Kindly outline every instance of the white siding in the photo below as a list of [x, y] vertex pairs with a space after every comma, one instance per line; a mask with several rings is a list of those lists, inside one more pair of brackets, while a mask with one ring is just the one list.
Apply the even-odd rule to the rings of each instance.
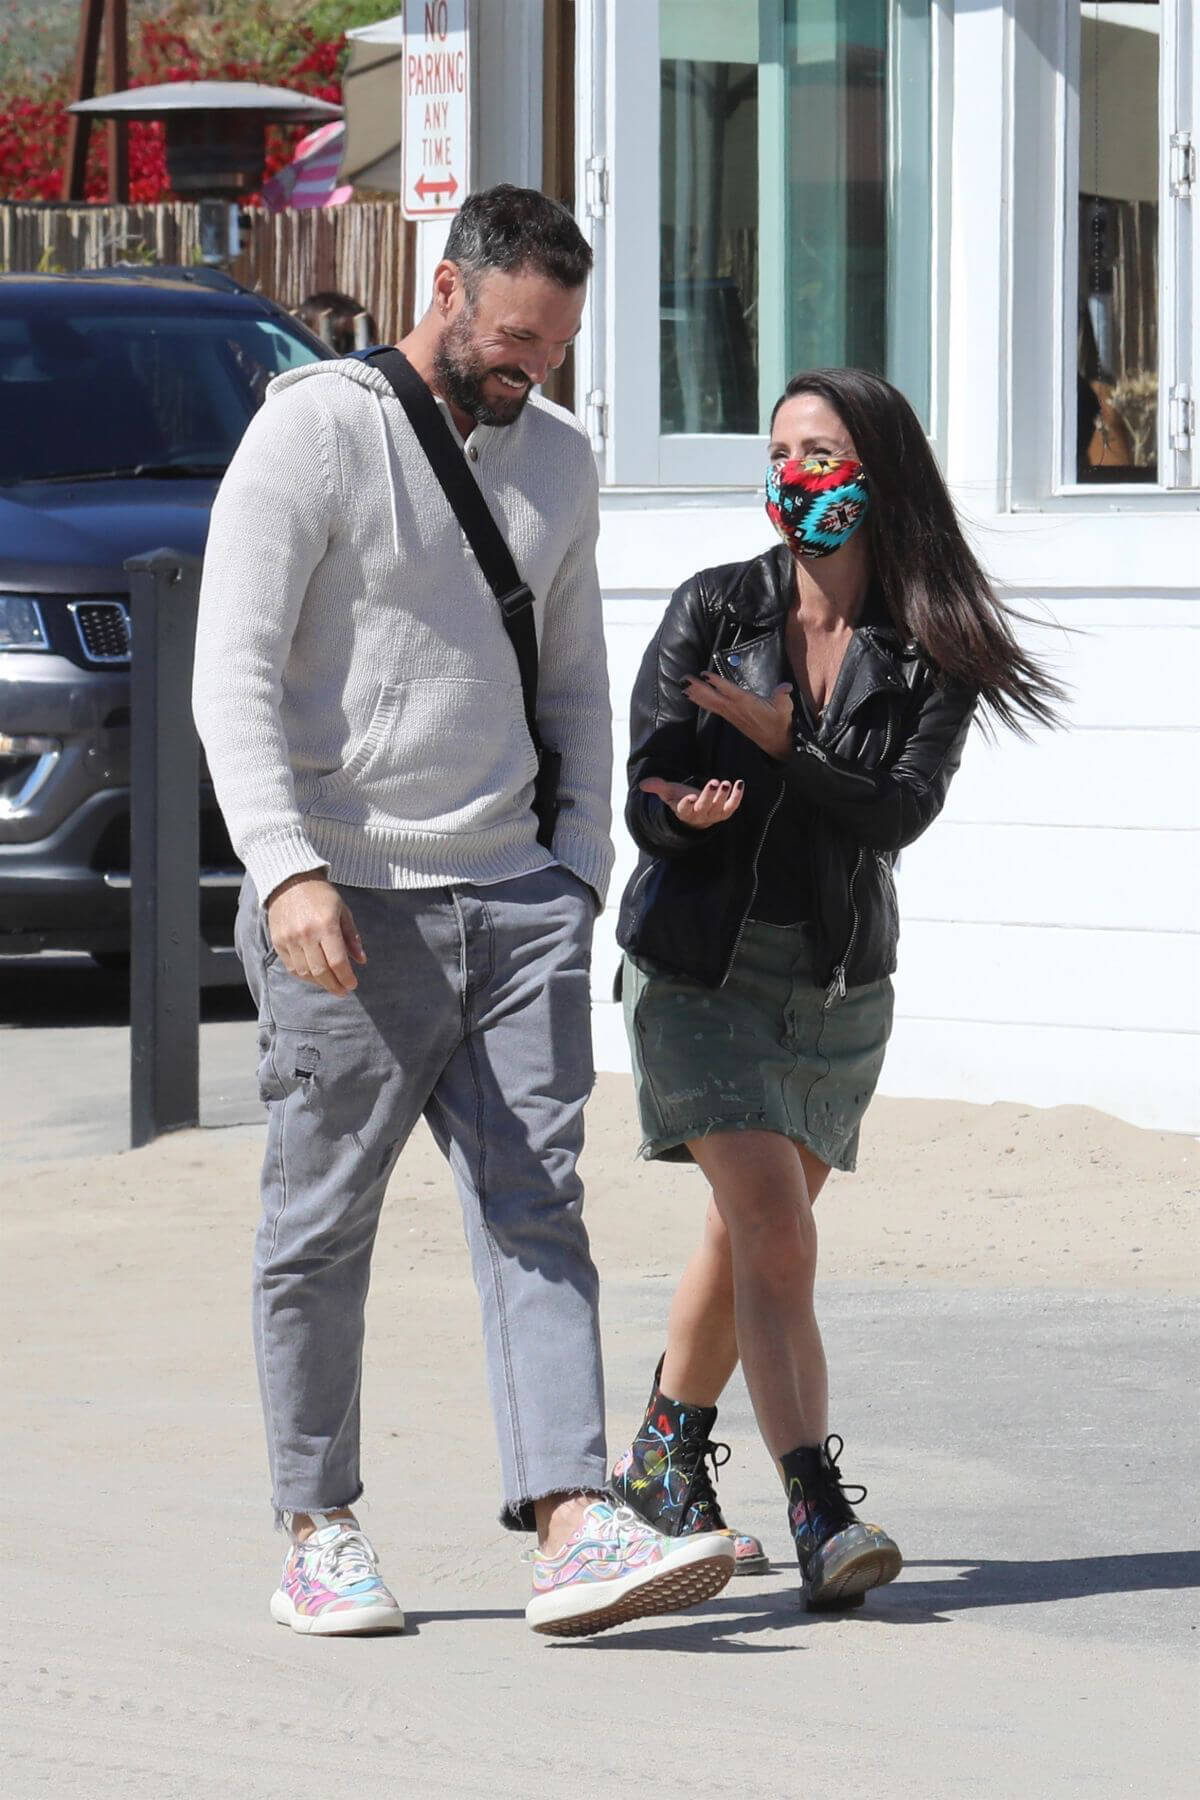
[[[1197, 934], [1200, 806], [1200, 607], [1184, 593], [1061, 592], [1044, 581], [1062, 567], [1057, 557], [1032, 558], [1022, 540], [1020, 561], [1042, 561], [1043, 583], [1022, 593], [1009, 574], [1013, 601], [1043, 622], [1025, 633], [1072, 688], [1066, 728], [1025, 741], [1001, 732], [993, 742], [974, 732], [942, 817], [902, 858], [897, 880], [903, 923], [895, 1031], [880, 1089], [892, 1095], [1090, 1105], [1150, 1127], [1200, 1131], [1200, 938]], [[753, 552], [767, 543], [753, 502], [712, 497], [707, 515], [692, 506], [633, 513], [628, 498], [606, 510], [601, 559], [617, 739], [618, 874], [596, 948], [597, 1050], [602, 1068], [628, 1067], [618, 1010], [607, 1003], [615, 964], [615, 905], [634, 856], [620, 823], [629, 690], [672, 581], [707, 563]], [[662, 583], [657, 592], [631, 593], [631, 552], [638, 547]], [[1126, 554], [1144, 526], [1128, 518], [1120, 523]]]
[[[1196, 830], [1200, 811], [1200, 525], [1196, 494], [1056, 494], [1059, 394], [1069, 388], [1075, 280], [1061, 224], [1075, 200], [1059, 192], [1061, 135], [1070, 112], [1061, 8], [1032, 0], [978, 0], [935, 8], [936, 240], [931, 323], [935, 370], [932, 436], [981, 559], [1014, 602], [1038, 621], [1028, 638], [1073, 688], [1066, 730], [1033, 740], [973, 738], [944, 816], [904, 857], [898, 881], [903, 922], [897, 1024], [882, 1083], [889, 1094], [1088, 1104], [1145, 1124], [1199, 1131]], [[578, 157], [607, 154], [613, 202], [606, 219], [587, 221], [598, 248], [597, 280], [577, 361], [581, 395], [598, 385], [609, 398], [610, 471], [638, 465], [637, 445], [657, 420], [655, 364], [630, 301], [657, 269], [657, 219], [631, 119], [656, 105], [657, 59], [612, 54], [631, 28], [616, 0], [579, 5]], [[602, 1068], [628, 1066], [617, 1009], [605, 1002], [615, 965], [615, 904], [634, 857], [622, 826], [628, 697], [639, 659], [672, 588], [697, 568], [753, 555], [770, 541], [759, 496], [745, 491], [608, 488], [604, 491], [600, 562], [617, 732], [617, 867], [611, 904], [599, 927], [595, 960], [597, 1047]], [[474, 0], [474, 182], [539, 180], [540, 9], [533, 0]], [[418, 296], [423, 305], [446, 236], [443, 224], [418, 227]]]

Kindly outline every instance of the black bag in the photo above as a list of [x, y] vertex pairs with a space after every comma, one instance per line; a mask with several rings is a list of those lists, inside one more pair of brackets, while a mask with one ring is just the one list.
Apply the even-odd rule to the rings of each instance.
[[558, 795], [562, 755], [543, 743], [537, 724], [538, 646], [532, 613], [533, 595], [520, 576], [507, 545], [427, 385], [398, 348], [368, 351], [364, 359], [376, 364], [392, 386], [494, 594], [517, 659], [528, 731], [537, 759], [533, 807], [538, 823], [537, 842], [550, 849], [560, 806]]

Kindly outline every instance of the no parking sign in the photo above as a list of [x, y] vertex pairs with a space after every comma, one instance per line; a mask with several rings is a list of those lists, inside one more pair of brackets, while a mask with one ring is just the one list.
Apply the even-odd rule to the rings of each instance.
[[405, 10], [403, 71], [402, 210], [406, 219], [419, 220], [453, 216], [469, 189], [469, 153], [468, 38], [465, 0], [411, 0]]

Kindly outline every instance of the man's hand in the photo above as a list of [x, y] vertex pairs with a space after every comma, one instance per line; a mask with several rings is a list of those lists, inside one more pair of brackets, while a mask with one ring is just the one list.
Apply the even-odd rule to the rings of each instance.
[[702, 790], [651, 776], [639, 784], [640, 791], [650, 793], [661, 799], [682, 822], [694, 828], [705, 829], [729, 819], [740, 805], [744, 791], [744, 783], [712, 780]]
[[320, 874], [304, 873], [285, 881], [268, 899], [266, 911], [272, 941], [286, 970], [300, 979], [316, 983], [335, 996], [346, 996], [358, 986], [351, 961], [364, 966], [367, 959], [351, 914], [334, 885]]
[[723, 717], [767, 754], [781, 761], [787, 760], [792, 753], [792, 729], [793, 705], [790, 685], [785, 683], [778, 685], [769, 701], [747, 691], [736, 684], [709, 671], [700, 675], [685, 678], [681, 684], [686, 697], [699, 707]]

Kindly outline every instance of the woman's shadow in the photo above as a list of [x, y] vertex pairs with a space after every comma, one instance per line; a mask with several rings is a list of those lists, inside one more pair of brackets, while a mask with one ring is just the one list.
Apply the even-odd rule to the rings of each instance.
[[[958, 1560], [953, 1558], [908, 1562], [905, 1571], [934, 1569], [946, 1571], [939, 1579], [904, 1579], [870, 1593], [863, 1609], [813, 1614], [802, 1609], [796, 1587], [764, 1589], [755, 1583], [739, 1581], [705, 1609], [671, 1625], [655, 1625], [609, 1637], [580, 1640], [574, 1648], [617, 1649], [623, 1646], [692, 1652], [776, 1652], [804, 1648], [800, 1645], [741, 1641], [768, 1633], [830, 1623], [947, 1624], [949, 1613], [988, 1607], [1050, 1604], [1095, 1596], [1200, 1588], [1200, 1551], [1184, 1551], [1038, 1560]], [[783, 1574], [784, 1565], [774, 1565], [772, 1574]]]
[[1037, 1560], [908, 1561], [905, 1569], [939, 1569], [947, 1572], [940, 1578], [901, 1582], [877, 1591], [870, 1600], [876, 1616], [900, 1623], [920, 1615], [928, 1620], [954, 1611], [1000, 1606], [1045, 1604], [1103, 1595], [1200, 1588], [1200, 1550]]

